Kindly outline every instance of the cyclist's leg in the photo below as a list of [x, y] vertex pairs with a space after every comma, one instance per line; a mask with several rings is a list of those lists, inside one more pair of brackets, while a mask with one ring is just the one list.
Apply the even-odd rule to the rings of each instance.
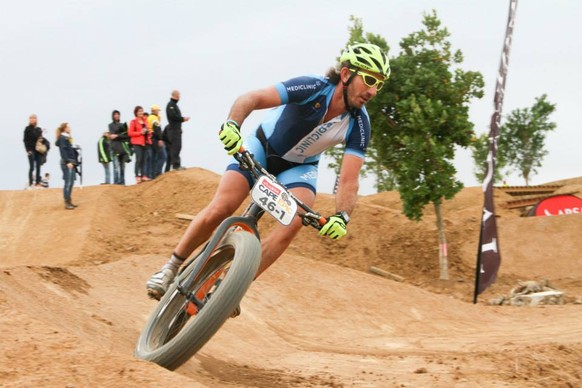
[[242, 203], [248, 194], [249, 188], [246, 177], [238, 172], [229, 170], [224, 173], [213, 199], [206, 207], [199, 212], [191, 222], [179, 241], [174, 251], [179, 256], [185, 258], [191, 255], [194, 250], [201, 244], [209, 239], [211, 235], [221, 222], [232, 214]]
[[[242, 203], [247, 196], [253, 184], [253, 180], [250, 173], [239, 169], [239, 164], [233, 156], [224, 174], [217, 190], [212, 200], [192, 221], [176, 247], [174, 253], [183, 258], [188, 257], [201, 244], [209, 239], [213, 232], [223, 220], [230, 216]], [[257, 161], [262, 164], [266, 163], [266, 158], [264, 150], [256, 137], [250, 136], [245, 143], [245, 147], [253, 153]]]
[[[278, 259], [285, 251], [294, 238], [303, 226], [300, 218], [296, 217], [288, 227], [278, 223], [273, 230], [269, 234], [266, 238], [262, 239], [262, 259], [259, 269], [257, 273], [257, 277]], [[302, 187], [298, 187], [290, 190], [293, 194], [295, 196], [307, 205], [311, 207], [315, 201], [315, 193], [310, 189]]]
[[[219, 224], [236, 210], [247, 196], [252, 184], [252, 179], [249, 172], [240, 170], [237, 161], [233, 158], [222, 178], [212, 201], [196, 215], [180, 239], [168, 262], [147, 281], [146, 286], [149, 296], [159, 300], [164, 294], [184, 261], [196, 248], [209, 239], [212, 234]], [[265, 154], [259, 141], [255, 138], [245, 144], [252, 151], [261, 164], [265, 162]]]
[[248, 194], [248, 184], [245, 176], [235, 171], [226, 171], [221, 180], [218, 188], [212, 201], [196, 215], [180, 239], [168, 262], [146, 282], [146, 286], [149, 296], [158, 300], [164, 295], [183, 262], [196, 248], [208, 239], [219, 224], [236, 210]]
[[[279, 174], [277, 178], [283, 184], [300, 200], [308, 206], [311, 207], [315, 201], [317, 182], [317, 174], [318, 170], [317, 166], [307, 164], [294, 167]], [[271, 231], [267, 237], [262, 240], [262, 261], [256, 276], [258, 276], [274, 263], [287, 248], [302, 227], [302, 220], [297, 216], [294, 221], [288, 226], [284, 226], [279, 224]]]

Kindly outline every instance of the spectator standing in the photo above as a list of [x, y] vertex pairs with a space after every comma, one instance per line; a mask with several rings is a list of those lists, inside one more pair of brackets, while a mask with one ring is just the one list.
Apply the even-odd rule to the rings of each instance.
[[37, 126], [37, 115], [32, 113], [29, 117], [29, 125], [24, 130], [24, 136], [23, 140], [29, 163], [29, 171], [28, 175], [29, 181], [29, 188], [32, 188], [35, 183], [39, 188], [41, 181], [41, 175], [40, 171], [41, 167], [41, 153], [36, 150], [36, 143], [42, 136], [42, 129]]
[[113, 165], [113, 184], [125, 185], [125, 164], [130, 162], [130, 158], [131, 152], [129, 148], [129, 137], [127, 133], [127, 126], [120, 122], [120, 113], [117, 109], [112, 112], [112, 121], [109, 125], [109, 129], [111, 145], [111, 149]]
[[166, 107], [166, 116], [169, 123], [167, 129], [167, 136], [169, 143], [170, 154], [169, 159], [171, 163], [171, 167], [175, 170], [182, 170], [185, 168], [181, 166], [180, 154], [182, 146], [182, 123], [188, 121], [191, 117], [183, 117], [178, 106], [178, 102], [180, 98], [180, 93], [178, 90], [174, 90], [171, 95], [171, 98]]
[[147, 129], [148, 129], [144, 147], [144, 176], [141, 180], [149, 180], [153, 179], [154, 171], [154, 154], [152, 136], [153, 138], [153, 131], [149, 123], [148, 119], [150, 115], [148, 112], [143, 112], [143, 119], [146, 124]]
[[[144, 112], [142, 106], [136, 106], [134, 109], [134, 114], [135, 118], [131, 121], [128, 130], [128, 134], [130, 138], [130, 142], [133, 148], [135, 155], [135, 173], [136, 183], [149, 180], [145, 174], [145, 147], [148, 142], [149, 134], [146, 121], [143, 116]], [[149, 141], [151, 145], [151, 140], [149, 140]]]
[[151, 113], [148, 117], [148, 126], [152, 131], [152, 138], [153, 160], [154, 160], [153, 167], [153, 178], [155, 178], [161, 174], [167, 158], [166, 146], [161, 126], [160, 107], [155, 104], [151, 106]]
[[71, 136], [71, 129], [68, 123], [64, 122], [56, 129], [56, 144], [60, 150], [61, 159], [60, 163], [64, 181], [64, 193], [65, 209], [70, 210], [74, 209], [78, 206], [72, 203], [72, 192], [76, 175], [76, 167], [78, 164], [78, 151], [73, 146], [73, 140]]
[[97, 152], [98, 150], [98, 161], [103, 165], [105, 174], [105, 179], [104, 184], [111, 184], [111, 167], [112, 155], [110, 141], [110, 132], [104, 132], [102, 136], [99, 138]]

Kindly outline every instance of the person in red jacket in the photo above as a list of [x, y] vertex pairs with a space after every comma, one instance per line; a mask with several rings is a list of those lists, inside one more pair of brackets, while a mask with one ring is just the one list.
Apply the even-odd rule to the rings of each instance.
[[138, 184], [144, 181], [150, 180], [145, 173], [145, 153], [146, 147], [152, 144], [151, 138], [151, 134], [147, 126], [147, 121], [143, 116], [144, 112], [142, 106], [136, 106], [134, 109], [135, 118], [130, 123], [128, 130], [128, 134], [135, 153], [135, 173], [136, 181]]

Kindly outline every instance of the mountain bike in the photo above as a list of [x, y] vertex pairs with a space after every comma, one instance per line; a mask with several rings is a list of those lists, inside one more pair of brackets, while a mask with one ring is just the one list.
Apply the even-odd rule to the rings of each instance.
[[255, 277], [261, 260], [261, 246], [257, 224], [266, 211], [283, 225], [289, 225], [297, 215], [302, 219], [303, 225], [321, 229], [327, 220], [298, 199], [259, 163], [249, 151], [242, 148], [235, 156], [242, 170], [248, 170], [256, 180], [250, 191], [251, 202], [241, 216], [232, 216], [226, 219], [220, 224], [202, 250], [183, 265], [176, 278], [151, 314], [139, 337], [135, 351], [135, 357], [154, 362], [170, 370], [174, 370], [187, 361], [207, 343], [239, 306], [242, 299]]

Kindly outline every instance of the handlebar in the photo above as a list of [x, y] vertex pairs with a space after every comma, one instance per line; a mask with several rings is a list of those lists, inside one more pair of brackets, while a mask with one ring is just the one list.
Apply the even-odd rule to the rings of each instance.
[[[271, 174], [255, 159], [253, 154], [242, 146], [241, 146], [238, 152], [234, 154], [235, 159], [239, 162], [241, 170], [245, 170], [250, 172], [257, 181], [261, 175], [266, 175], [277, 183], [281, 184], [276, 178], [276, 177]], [[291, 192], [287, 191], [290, 196], [304, 212], [298, 212], [297, 214], [302, 220], [303, 226], [311, 226], [319, 230], [327, 223], [327, 219], [318, 213], [293, 195]]]

